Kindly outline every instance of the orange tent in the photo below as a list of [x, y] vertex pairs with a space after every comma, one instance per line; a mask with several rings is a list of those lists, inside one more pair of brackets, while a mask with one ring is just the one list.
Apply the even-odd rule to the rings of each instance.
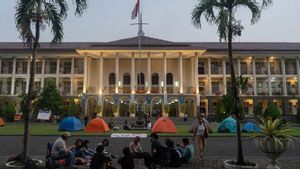
[[176, 133], [177, 131], [176, 127], [172, 121], [167, 117], [161, 117], [157, 120], [156, 120], [151, 130], [152, 133]]
[[86, 132], [106, 132], [110, 130], [106, 122], [101, 118], [97, 117], [98, 118], [95, 118], [88, 123], [85, 129]]
[[0, 118], [0, 126], [4, 126], [5, 124], [5, 123], [3, 119], [4, 118]]

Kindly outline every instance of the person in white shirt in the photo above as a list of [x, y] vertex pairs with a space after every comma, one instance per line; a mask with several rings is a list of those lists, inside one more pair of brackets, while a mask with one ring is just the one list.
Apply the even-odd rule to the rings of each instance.
[[140, 142], [140, 136], [139, 138], [138, 136], [133, 139], [135, 140], [131, 142], [129, 146], [129, 148], [131, 152], [135, 159], [136, 158], [143, 158], [144, 156], [144, 151], [142, 149]]
[[205, 148], [205, 139], [207, 138], [208, 134], [208, 128], [206, 124], [205, 123], [205, 122], [202, 117], [199, 117], [198, 120], [198, 125], [195, 127], [193, 140], [197, 139], [196, 140], [196, 144], [200, 158], [201, 161], [203, 158], [203, 152]]
[[74, 163], [74, 155], [71, 150], [74, 146], [67, 147], [66, 144], [66, 142], [71, 135], [69, 132], [65, 132], [62, 136], [57, 139], [56, 140], [53, 145], [51, 150], [51, 154], [54, 158], [59, 159], [65, 159], [65, 166], [68, 167], [72, 167]]

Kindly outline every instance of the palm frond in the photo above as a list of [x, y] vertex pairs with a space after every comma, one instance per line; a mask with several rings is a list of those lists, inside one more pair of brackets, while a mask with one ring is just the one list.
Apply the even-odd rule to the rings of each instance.
[[259, 19], [261, 15], [261, 10], [259, 4], [260, 3], [258, 3], [254, 0], [237, 0], [235, 5], [236, 7], [241, 6], [248, 8], [251, 12], [252, 16], [251, 20], [251, 24], [255, 24]]
[[80, 16], [84, 13], [83, 12], [87, 9], [87, 0], [75, 0], [76, 9], [75, 10], [75, 15]]
[[63, 19], [60, 13], [57, 9], [54, 4], [45, 2], [44, 5], [45, 9], [44, 10], [45, 18], [44, 18], [47, 23], [51, 26], [51, 30], [53, 35], [53, 38], [51, 42], [51, 45], [57, 44], [61, 43], [63, 36], [63, 30], [62, 19]]
[[201, 28], [201, 17], [204, 16], [208, 23], [211, 24], [215, 23], [216, 19], [215, 12], [214, 13], [214, 8], [218, 8], [219, 6], [219, 2], [216, 0], [199, 0], [199, 3], [197, 4], [192, 12], [192, 23], [195, 27], [200, 28]]

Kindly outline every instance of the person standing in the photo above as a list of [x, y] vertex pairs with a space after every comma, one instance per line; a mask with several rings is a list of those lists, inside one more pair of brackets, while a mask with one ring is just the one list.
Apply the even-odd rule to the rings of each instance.
[[196, 142], [196, 144], [198, 151], [198, 153], [200, 157], [200, 160], [203, 160], [203, 152], [205, 148], [205, 141], [207, 140], [205, 140], [208, 136], [208, 129], [202, 117], [199, 117], [198, 120], [198, 125], [195, 127], [193, 140], [197, 141]]

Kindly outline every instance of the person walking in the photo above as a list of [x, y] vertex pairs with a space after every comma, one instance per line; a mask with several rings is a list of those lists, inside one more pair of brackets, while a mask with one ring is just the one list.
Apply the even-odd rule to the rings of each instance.
[[205, 143], [206, 139], [208, 136], [208, 128], [206, 124], [205, 123], [205, 122], [202, 117], [199, 117], [198, 120], [198, 124], [195, 128], [194, 131], [194, 135], [193, 140], [197, 141], [196, 142], [196, 144], [198, 151], [198, 153], [200, 157], [200, 160], [203, 160], [203, 152], [205, 148]]

